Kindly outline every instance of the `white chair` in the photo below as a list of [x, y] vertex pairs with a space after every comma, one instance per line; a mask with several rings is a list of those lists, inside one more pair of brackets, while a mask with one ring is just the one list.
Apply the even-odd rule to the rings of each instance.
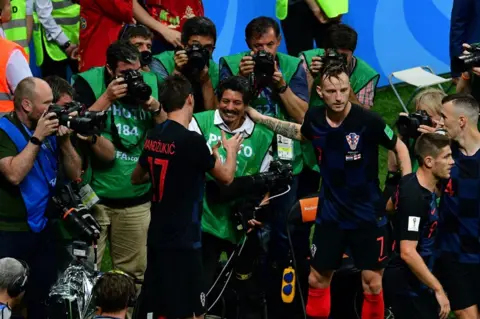
[[[405, 112], [409, 113], [408, 108], [409, 105], [418, 91], [424, 88], [437, 85], [443, 92], [444, 90], [441, 84], [451, 81], [451, 78], [444, 78], [437, 75], [434, 72], [431, 67], [425, 66], [421, 66], [395, 72], [389, 75], [389, 83], [403, 108]], [[415, 91], [412, 94], [406, 103], [405, 103], [395, 87], [393, 83], [393, 77], [401, 81], [409, 84], [416, 87]]]

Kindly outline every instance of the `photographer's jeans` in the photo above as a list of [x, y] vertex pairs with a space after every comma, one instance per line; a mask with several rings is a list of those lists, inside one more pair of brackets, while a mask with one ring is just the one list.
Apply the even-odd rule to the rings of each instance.
[[22, 260], [26, 262], [30, 269], [30, 273], [24, 299], [28, 314], [28, 319], [43, 319], [48, 318], [47, 311], [46, 302], [50, 288], [55, 282], [58, 274], [57, 269], [56, 246], [54, 239], [54, 234], [48, 226], [41, 233], [6, 231], [0, 231], [0, 258], [10, 257]]

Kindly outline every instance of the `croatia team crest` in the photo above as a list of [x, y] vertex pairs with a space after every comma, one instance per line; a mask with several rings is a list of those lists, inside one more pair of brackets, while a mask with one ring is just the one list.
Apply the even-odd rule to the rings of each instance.
[[360, 136], [355, 133], [351, 133], [347, 135], [346, 134], [346, 139], [352, 151], [356, 150], [360, 137]]

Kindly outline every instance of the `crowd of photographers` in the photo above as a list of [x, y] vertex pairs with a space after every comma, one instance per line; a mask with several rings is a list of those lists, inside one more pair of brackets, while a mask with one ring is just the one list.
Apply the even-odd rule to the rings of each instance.
[[[244, 28], [247, 51], [221, 58], [218, 65], [212, 58], [217, 39], [216, 25], [207, 17], [194, 17], [184, 20], [178, 46], [173, 50], [152, 54], [154, 35], [147, 26], [130, 24], [118, 29], [118, 40], [108, 46], [103, 64], [73, 75], [70, 83], [56, 75], [43, 78], [26, 77], [14, 86], [13, 111], [0, 118], [0, 318], [61, 318], [49, 299], [50, 289], [72, 264], [98, 271], [108, 249], [114, 269], [98, 276], [90, 290], [97, 307], [97, 318], [204, 318], [285, 318], [386, 318], [446, 318], [452, 309], [459, 319], [480, 318], [480, 200], [478, 102], [466, 93], [447, 95], [439, 89], [427, 89], [417, 94], [414, 114], [399, 114], [396, 134], [373, 109], [379, 74], [355, 53], [358, 32], [336, 19], [325, 33], [323, 47], [299, 53], [299, 57], [277, 52], [282, 40], [279, 23], [268, 17], [256, 17]], [[457, 90], [476, 93], [475, 81], [467, 82], [478, 72], [477, 45], [465, 46], [464, 71]], [[388, 176], [382, 193], [379, 180], [379, 146], [388, 149]], [[352, 298], [334, 288], [344, 270], [355, 292]], [[310, 227], [315, 221], [315, 229], [311, 240]], [[74, 317], [70, 306], [67, 317]]]

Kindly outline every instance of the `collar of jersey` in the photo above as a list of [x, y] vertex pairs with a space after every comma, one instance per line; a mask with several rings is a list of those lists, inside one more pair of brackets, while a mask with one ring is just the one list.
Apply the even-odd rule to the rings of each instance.
[[219, 110], [216, 110], [214, 116], [214, 125], [220, 126], [219, 127], [224, 131], [233, 134], [240, 133], [244, 136], [242, 137], [247, 137], [251, 135], [253, 131], [255, 124], [249, 117], [250, 116], [246, 115], [245, 120], [241, 126], [232, 132], [227, 125], [224, 122], [219, 112]]

